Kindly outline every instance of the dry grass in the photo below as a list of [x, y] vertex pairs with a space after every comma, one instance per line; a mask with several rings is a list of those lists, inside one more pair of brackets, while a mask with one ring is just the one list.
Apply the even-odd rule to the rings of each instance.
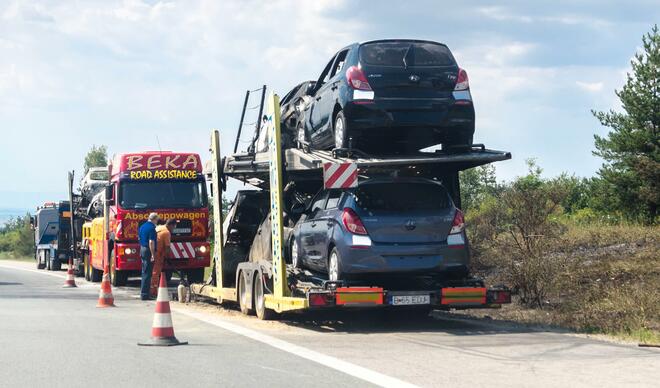
[[[555, 245], [545, 255], [545, 259], [561, 263], [554, 275], [543, 303], [543, 308], [530, 308], [519, 305], [508, 306], [492, 315], [521, 322], [564, 327], [583, 332], [604, 333], [642, 342], [660, 342], [660, 226], [620, 225], [578, 225], [567, 223], [566, 228]], [[493, 265], [480, 268], [490, 284], [507, 281], [507, 275]]]

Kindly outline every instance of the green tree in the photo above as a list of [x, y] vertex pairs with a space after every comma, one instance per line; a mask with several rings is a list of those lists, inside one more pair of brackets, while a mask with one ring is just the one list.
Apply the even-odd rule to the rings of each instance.
[[476, 208], [489, 196], [496, 195], [498, 188], [496, 181], [495, 168], [493, 164], [488, 164], [478, 167], [469, 169], [460, 172], [461, 201], [463, 210], [472, 210]]
[[600, 170], [599, 174], [608, 193], [614, 195], [611, 205], [631, 218], [642, 219], [649, 223], [656, 222], [658, 214], [658, 204], [660, 200], [660, 140], [658, 134], [660, 126], [660, 35], [656, 24], [649, 33], [642, 37], [643, 50], [637, 53], [631, 62], [632, 72], [627, 74], [627, 80], [622, 89], [615, 92], [619, 98], [624, 112], [616, 112], [612, 110], [605, 112], [591, 111], [602, 125], [612, 129], [605, 137], [595, 136], [595, 155], [602, 157], [606, 162]]
[[107, 167], [108, 163], [107, 147], [103, 145], [99, 146], [93, 145], [85, 157], [84, 164], [84, 176], [88, 172], [90, 168], [95, 167]]
[[30, 225], [30, 215], [28, 214], [23, 217], [17, 217], [7, 222], [4, 226], [0, 227], [0, 252], [9, 252], [19, 256], [31, 256], [34, 248], [34, 237], [32, 229]]

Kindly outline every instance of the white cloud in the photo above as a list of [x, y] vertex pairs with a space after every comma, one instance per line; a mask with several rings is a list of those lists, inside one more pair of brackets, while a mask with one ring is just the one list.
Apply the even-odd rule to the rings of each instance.
[[603, 82], [591, 82], [575, 81], [576, 85], [581, 89], [588, 92], [593, 93], [601, 92], [604, 86]]
[[476, 12], [485, 17], [494, 20], [505, 22], [512, 22], [528, 24], [537, 23], [559, 24], [566, 25], [577, 25], [586, 26], [592, 28], [604, 28], [612, 26], [612, 23], [607, 20], [587, 15], [559, 13], [555, 15], [542, 15], [544, 16], [522, 14], [518, 11], [508, 7], [494, 6], [478, 7]]

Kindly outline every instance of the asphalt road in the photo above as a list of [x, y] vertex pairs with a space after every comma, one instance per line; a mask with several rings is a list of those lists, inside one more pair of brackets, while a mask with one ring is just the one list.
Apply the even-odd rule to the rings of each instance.
[[327, 314], [290, 314], [275, 322], [266, 322], [206, 303], [186, 305], [172, 302], [175, 331], [178, 339], [190, 341], [190, 345], [171, 348], [143, 348], [135, 345], [149, 336], [154, 303], [136, 300], [134, 288], [115, 289], [116, 309], [95, 309], [99, 286], [77, 278], [79, 289], [62, 289], [64, 274], [32, 270], [32, 265], [0, 261], [0, 386], [168, 386], [183, 385], [228, 386], [291, 386], [295, 384], [322, 386], [416, 385], [446, 387], [530, 387], [584, 386], [593, 387], [656, 387], [660, 381], [660, 350], [601, 341], [565, 333], [541, 331], [495, 321], [465, 320], [451, 314], [436, 313], [432, 317], [419, 319], [366, 311], [350, 311]]

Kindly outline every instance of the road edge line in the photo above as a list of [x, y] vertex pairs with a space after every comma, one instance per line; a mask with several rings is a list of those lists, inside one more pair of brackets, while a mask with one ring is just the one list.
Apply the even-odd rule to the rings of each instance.
[[384, 387], [418, 387], [415, 385], [383, 374], [337, 358], [258, 332], [226, 321], [219, 317], [212, 317], [202, 313], [187, 311], [177, 307], [172, 307], [173, 311], [246, 337], [283, 351], [297, 356], [357, 378], [376, 385]]

